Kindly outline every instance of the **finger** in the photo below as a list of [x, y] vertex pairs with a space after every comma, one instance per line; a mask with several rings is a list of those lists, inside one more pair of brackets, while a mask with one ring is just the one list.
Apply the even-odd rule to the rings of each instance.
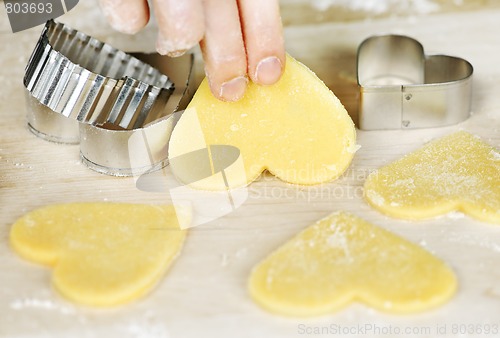
[[157, 49], [160, 54], [172, 56], [179, 56], [197, 44], [203, 38], [204, 30], [204, 20], [202, 0], [154, 0], [153, 3], [155, 11], [155, 15], [158, 23], [159, 33], [157, 41]]
[[279, 80], [284, 69], [286, 59], [285, 52], [282, 26], [278, 0], [238, 0], [242, 24], [244, 39], [248, 61], [248, 73], [253, 82], [264, 85], [270, 85]]
[[246, 56], [236, 0], [204, 0], [205, 18], [205, 36], [201, 43], [201, 47], [205, 64], [205, 70], [213, 94], [218, 98], [225, 101], [236, 101], [243, 97], [248, 81], [246, 75], [247, 67]]
[[115, 29], [121, 32], [129, 34], [135, 34], [145, 26], [149, 20], [149, 8], [146, 0], [99, 0], [99, 3], [102, 10], [110, 25]]

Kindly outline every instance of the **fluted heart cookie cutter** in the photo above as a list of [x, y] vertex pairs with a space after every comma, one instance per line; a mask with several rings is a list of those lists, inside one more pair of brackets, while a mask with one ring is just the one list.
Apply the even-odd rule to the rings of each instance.
[[[109, 45], [60, 23], [49, 20], [46, 24], [28, 63], [23, 81], [26, 89], [28, 128], [39, 137], [61, 143], [80, 143], [81, 158], [88, 167], [102, 173], [119, 176], [139, 175], [144, 172], [164, 167], [167, 163], [169, 138], [180, 112], [187, 104], [192, 94], [190, 86], [193, 66], [193, 55], [187, 55], [176, 60], [155, 54], [128, 54]], [[161, 71], [149, 64], [161, 67]], [[174, 81], [181, 85], [176, 87]]]
[[457, 57], [442, 55], [425, 55], [423, 46], [416, 40], [408, 36], [394, 35], [370, 36], [359, 45], [357, 56], [357, 79], [360, 92], [359, 99], [359, 124], [361, 129], [367, 130], [390, 129], [405, 129], [437, 127], [455, 124], [465, 120], [470, 116], [471, 108], [473, 66], [467, 61]]

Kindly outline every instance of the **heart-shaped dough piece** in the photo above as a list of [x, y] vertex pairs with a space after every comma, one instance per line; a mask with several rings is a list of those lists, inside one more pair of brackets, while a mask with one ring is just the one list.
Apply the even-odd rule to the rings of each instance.
[[494, 223], [500, 223], [500, 152], [477, 137], [464, 131], [460, 131], [431, 142], [415, 152], [409, 154], [369, 175], [364, 185], [364, 196], [373, 207], [390, 216], [407, 219], [426, 219], [452, 211], [461, 211], [479, 220]]
[[249, 279], [249, 291], [254, 300], [266, 309], [279, 314], [294, 316], [309, 316], [326, 314], [339, 309], [354, 301], [359, 301], [382, 311], [396, 313], [406, 313], [420, 311], [442, 304], [454, 294], [457, 284], [454, 274], [444, 263], [420, 247], [348, 213], [339, 212], [331, 215], [317, 222], [300, 233], [269, 256], [254, 268]]
[[237, 102], [223, 102], [216, 99], [211, 93], [206, 79], [201, 84], [173, 131], [169, 147], [169, 159], [176, 158], [200, 149], [205, 149], [215, 145], [227, 145], [239, 148], [243, 166], [236, 164], [224, 169], [223, 175], [213, 168], [221, 167], [213, 156], [212, 177], [196, 181], [185, 177], [196, 177], [189, 171], [196, 171], [200, 164], [194, 159], [192, 164], [172, 165], [171, 169], [179, 180], [195, 188], [207, 190], [221, 190], [246, 185], [254, 180], [266, 169], [286, 182], [302, 185], [310, 185], [330, 181], [340, 176], [349, 165], [356, 149], [354, 124], [343, 106], [336, 97], [314, 73], [305, 66], [287, 55], [287, 65], [282, 78], [273, 86], [260, 86], [250, 82], [244, 98]]
[[13, 249], [26, 259], [53, 267], [52, 284], [64, 297], [82, 304], [94, 306], [114, 306], [134, 300], [150, 291], [161, 278], [180, 251], [187, 233], [179, 228], [180, 218], [189, 218], [189, 212], [178, 216], [173, 206], [162, 206], [113, 203], [74, 203], [48, 206], [35, 210], [18, 219], [11, 229], [10, 240]]

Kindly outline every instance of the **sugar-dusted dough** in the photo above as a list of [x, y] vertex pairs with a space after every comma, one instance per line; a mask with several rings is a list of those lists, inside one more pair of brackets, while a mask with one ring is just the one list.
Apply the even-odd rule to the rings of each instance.
[[294, 316], [310, 316], [326, 314], [340, 309], [353, 301], [360, 301], [379, 310], [394, 313], [405, 313], [421, 311], [437, 306], [447, 301], [455, 292], [457, 284], [454, 274], [443, 262], [418, 246], [348, 213], [339, 212], [326, 217], [307, 228], [266, 258], [253, 269], [249, 281], [249, 291], [254, 300], [263, 307], [278, 314]]
[[500, 154], [497, 149], [484, 142], [478, 137], [463, 131], [461, 131], [431, 142], [420, 149], [386, 166], [371, 174], [367, 179], [364, 186], [364, 192], [367, 200], [373, 207], [390, 216], [408, 219], [424, 219], [447, 213], [451, 211], [460, 211], [482, 221], [500, 224]]
[[111, 203], [73, 203], [47, 206], [30, 212], [16, 221], [11, 230], [10, 241], [14, 250], [26, 259], [53, 267], [52, 284], [64, 297], [82, 304], [94, 306], [114, 306], [134, 300], [150, 291], [162, 277], [180, 251], [187, 233], [179, 228], [178, 218], [190, 218], [188, 209], [183, 215], [177, 215], [173, 206], [163, 206]]
[[[279, 82], [271, 86], [261, 86], [250, 83], [243, 99], [237, 102], [223, 102], [216, 99], [211, 93], [206, 79], [202, 83], [174, 129], [170, 142], [169, 151], [170, 159], [175, 158], [212, 145], [231, 145], [240, 150], [243, 165], [234, 164], [225, 170], [225, 178], [216, 169], [211, 177], [194, 182], [188, 178], [190, 170], [198, 171], [201, 161], [193, 158], [192, 163], [171, 166], [172, 171], [183, 183], [188, 183], [195, 188], [207, 190], [218, 190], [246, 185], [254, 180], [266, 169], [286, 182], [302, 185], [310, 185], [330, 181], [340, 176], [349, 165], [356, 149], [354, 124], [345, 109], [336, 97], [315, 74], [302, 64], [288, 56], [285, 71]], [[214, 155], [212, 169], [218, 166]]]

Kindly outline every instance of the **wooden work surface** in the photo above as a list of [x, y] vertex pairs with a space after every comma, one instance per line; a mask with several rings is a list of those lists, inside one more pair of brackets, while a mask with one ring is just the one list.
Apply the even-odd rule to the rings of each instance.
[[[474, 65], [473, 117], [457, 126], [422, 130], [357, 132], [360, 147], [351, 166], [341, 179], [319, 187], [301, 188], [287, 185], [267, 175], [249, 187], [249, 197], [242, 206], [230, 214], [191, 230], [179, 259], [154, 291], [139, 301], [116, 309], [98, 310], [78, 306], [63, 299], [50, 288], [50, 269], [23, 261], [10, 250], [8, 239], [10, 226], [16, 219], [34, 208], [62, 202], [105, 201], [148, 203], [169, 203], [169, 193], [151, 193], [137, 189], [133, 178], [115, 178], [93, 172], [80, 163], [78, 146], [49, 143], [34, 136], [26, 127], [22, 78], [25, 65], [42, 27], [15, 34], [10, 33], [6, 21], [0, 24], [0, 337], [157, 337], [190, 338], [275, 337], [279, 338], [306, 337], [305, 331], [338, 325], [352, 329], [350, 334], [334, 333], [310, 336], [363, 336], [357, 329], [369, 326], [380, 331], [368, 331], [366, 337], [390, 337], [395, 328], [415, 330], [415, 337], [434, 337], [455, 336], [453, 329], [456, 324], [475, 325], [478, 338], [488, 336], [478, 332], [485, 325], [500, 325], [500, 227], [453, 214], [429, 221], [411, 222], [389, 218], [370, 208], [362, 198], [362, 185], [368, 173], [420, 147], [429, 140], [462, 129], [475, 134], [496, 147], [500, 146], [500, 58], [499, 9], [441, 12], [433, 14], [314, 24], [288, 25], [285, 31], [288, 51], [316, 72], [339, 97], [356, 120], [355, 56], [357, 47], [363, 39], [373, 34], [394, 33], [409, 35], [421, 41], [428, 53], [442, 53], [463, 57]], [[400, 316], [384, 314], [359, 304], [354, 304], [337, 313], [313, 319], [284, 318], [265, 312], [252, 302], [246, 291], [246, 281], [252, 267], [274, 249], [305, 227], [336, 210], [346, 210], [423, 246], [450, 264], [458, 276], [460, 285], [457, 295], [446, 305], [424, 313]], [[154, 27], [149, 27], [138, 36], [130, 37], [119, 34], [107, 27], [93, 1], [86, 1], [60, 20], [121, 48], [136, 51], [151, 51], [154, 47]], [[198, 61], [198, 80], [203, 69]]]

